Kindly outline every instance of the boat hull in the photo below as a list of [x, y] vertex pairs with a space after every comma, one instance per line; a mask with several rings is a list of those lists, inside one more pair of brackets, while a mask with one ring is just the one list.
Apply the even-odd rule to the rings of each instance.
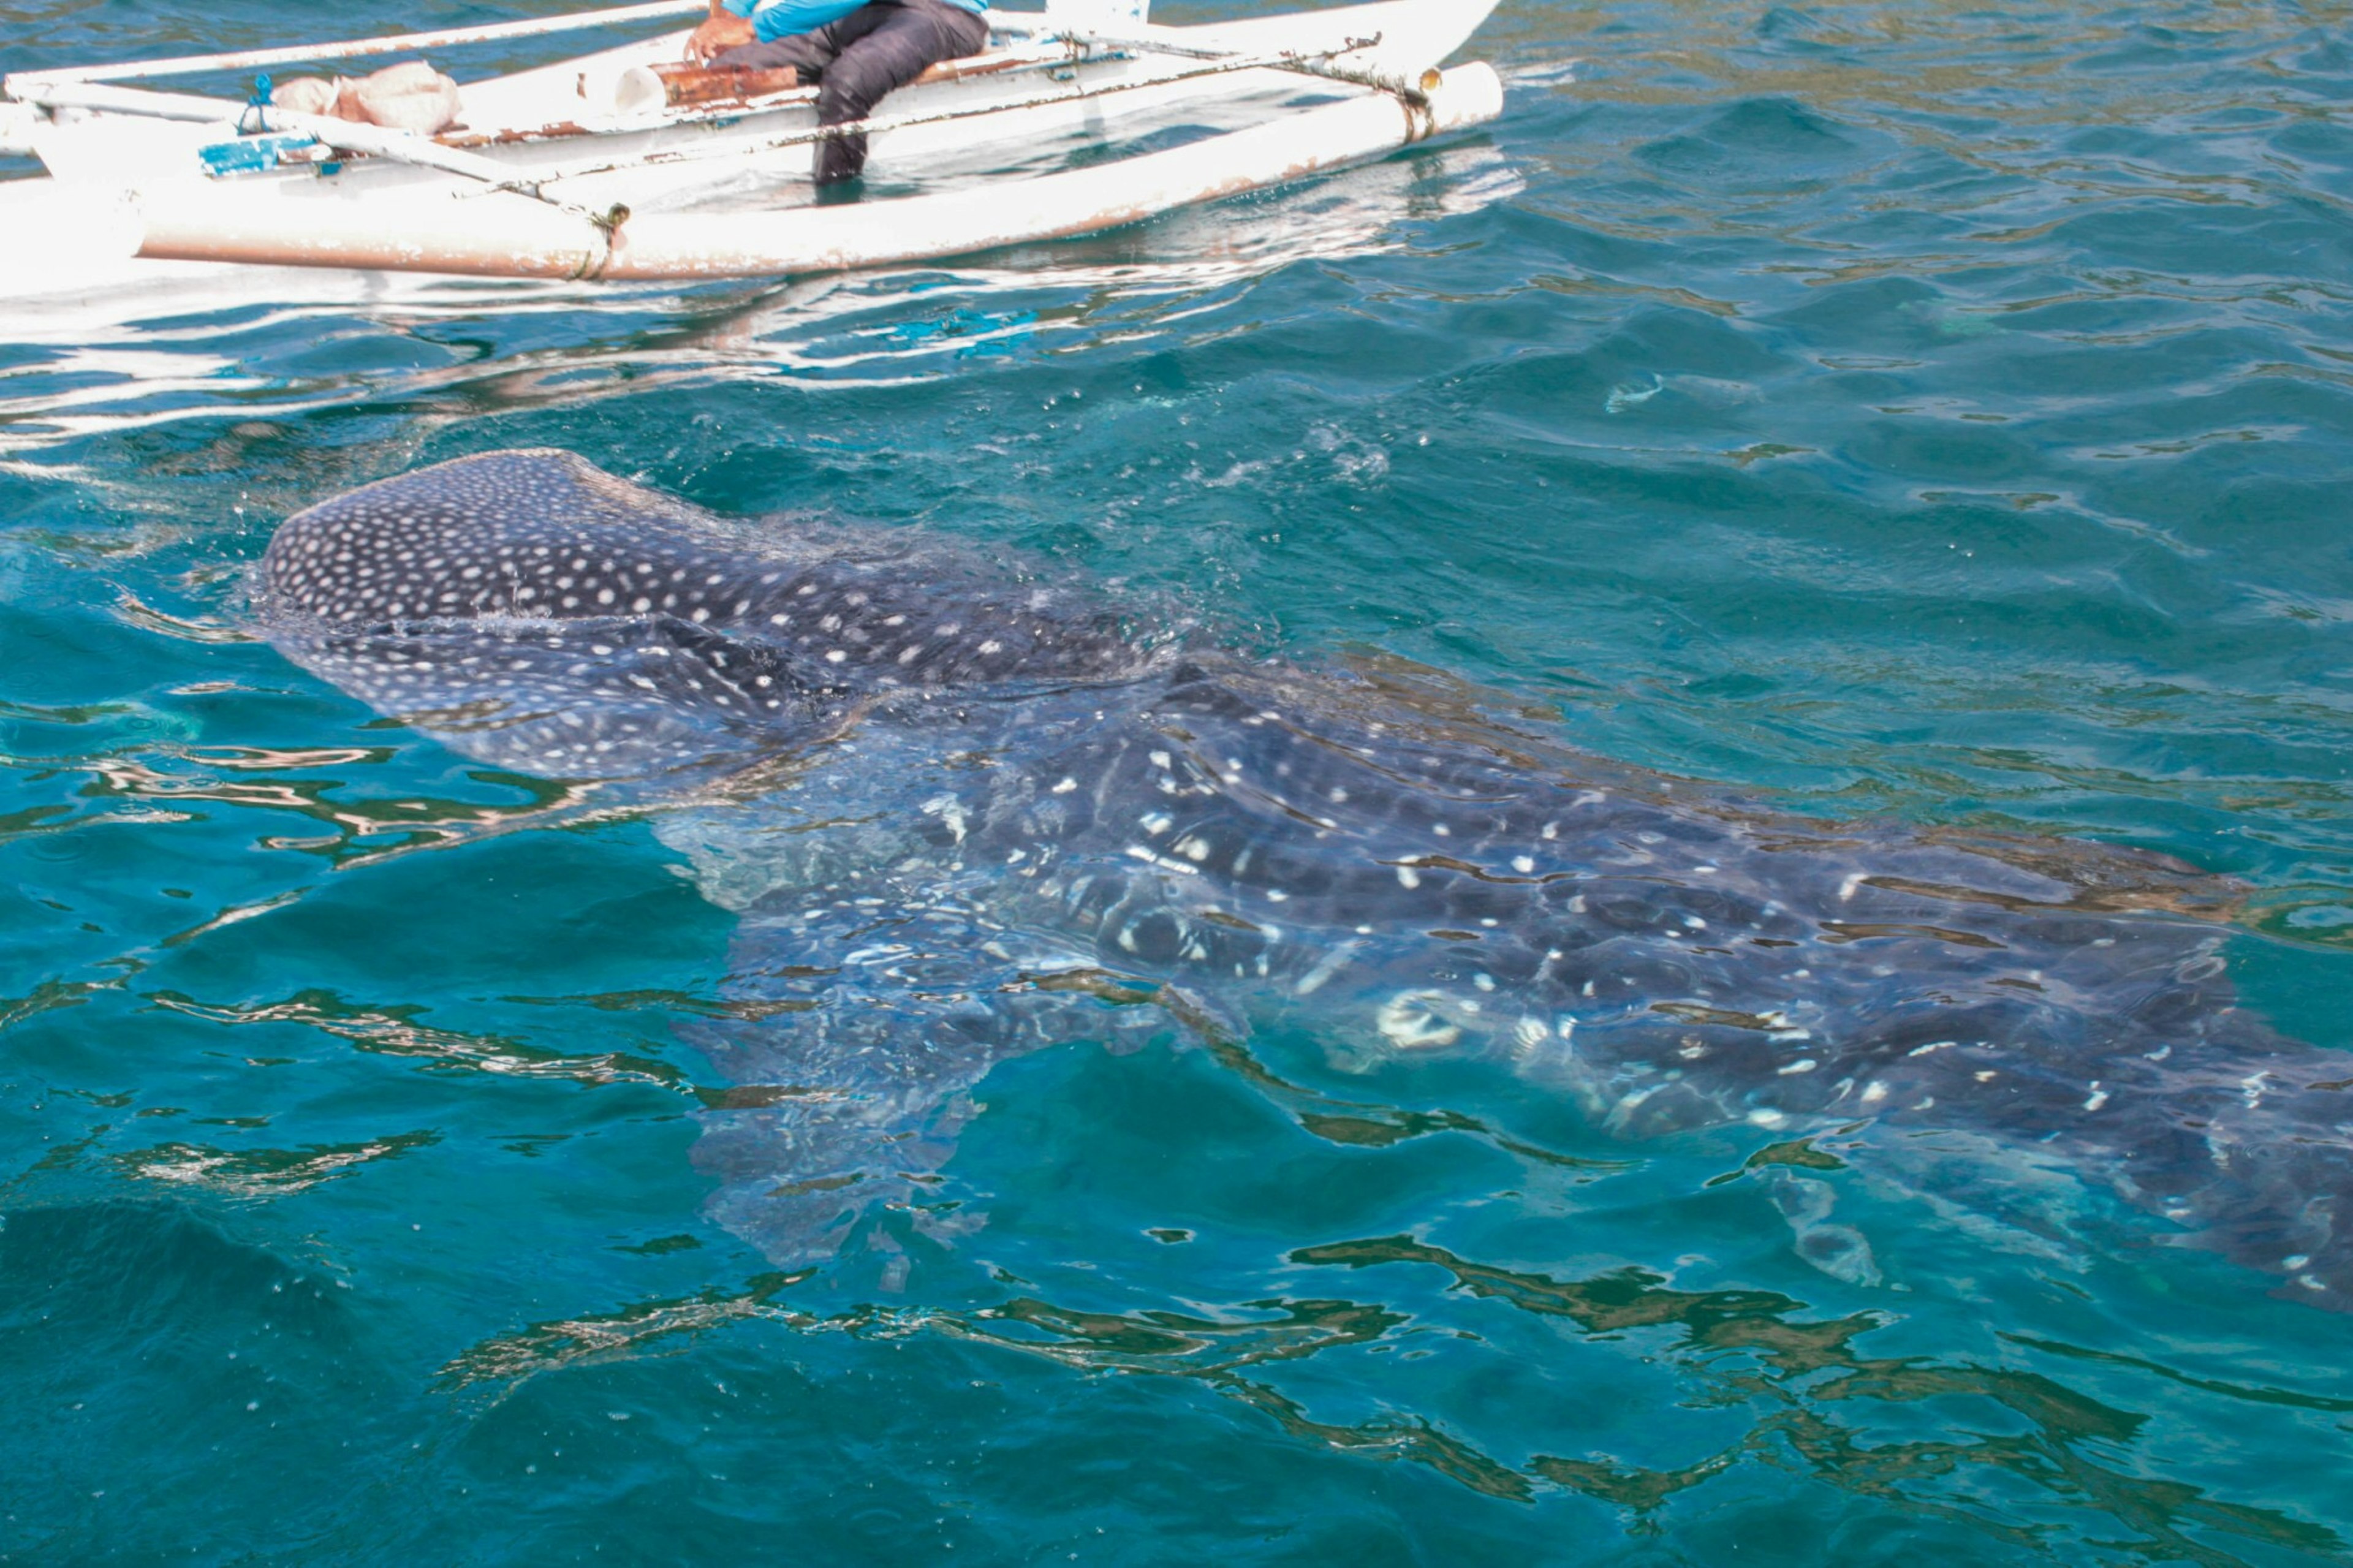
[[280, 201], [229, 212], [200, 192], [151, 194], [135, 204], [142, 258], [505, 277], [656, 280], [777, 278], [934, 259], [1121, 226], [1169, 211], [1310, 176], [1492, 120], [1502, 110], [1503, 85], [1490, 66], [1475, 63], [1449, 71], [1421, 106], [1369, 91], [1178, 148], [1021, 181], [893, 200], [751, 213], [659, 212], [634, 216], [608, 229], [566, 211], [512, 194], [461, 203], [431, 192], [397, 206]]
[[[1423, 73], [1470, 38], [1496, 0], [1382, 0], [1211, 26], [1137, 27], [1135, 37], [1067, 44], [1041, 16], [996, 14], [1013, 47], [941, 65], [892, 96], [874, 125], [865, 202], [819, 205], [807, 176], [817, 129], [811, 89], [733, 102], [632, 107], [628, 81], [680, 54], [683, 34], [656, 37], [465, 87], [461, 128], [412, 147], [295, 146], [296, 163], [217, 176], [242, 107], [79, 80], [72, 73], [8, 78], [6, 87], [50, 107], [30, 137], [53, 177], [29, 204], [75, 215], [41, 230], [74, 236], [60, 277], [0, 279], [0, 293], [43, 293], [113, 268], [195, 263], [522, 279], [686, 280], [780, 278], [927, 260], [1122, 226], [1172, 210], [1375, 158], [1417, 141], [1493, 119], [1502, 88], [1487, 66], [1460, 67], [1423, 95]], [[1140, 145], [1164, 148], [1109, 161], [1104, 154]], [[0, 193], [0, 208], [26, 205], [17, 191]]]

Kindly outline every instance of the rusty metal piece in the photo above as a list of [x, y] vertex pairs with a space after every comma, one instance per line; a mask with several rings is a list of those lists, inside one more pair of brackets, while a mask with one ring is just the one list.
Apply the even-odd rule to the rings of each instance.
[[652, 65], [644, 72], [659, 84], [662, 107], [676, 108], [723, 102], [743, 103], [752, 99], [795, 91], [803, 85], [797, 68], [759, 69], [679, 63]]

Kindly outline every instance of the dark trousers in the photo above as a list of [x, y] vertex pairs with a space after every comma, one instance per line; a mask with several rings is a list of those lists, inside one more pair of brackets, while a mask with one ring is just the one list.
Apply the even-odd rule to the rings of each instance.
[[[768, 69], [797, 67], [804, 84], [818, 84], [817, 117], [821, 127], [864, 120], [889, 92], [914, 79], [934, 63], [983, 52], [989, 31], [985, 16], [943, 0], [874, 0], [839, 20], [805, 34], [730, 49], [712, 59], [715, 67]], [[867, 139], [861, 135], [821, 141], [818, 147], [815, 178], [820, 187], [856, 178], [867, 159]]]

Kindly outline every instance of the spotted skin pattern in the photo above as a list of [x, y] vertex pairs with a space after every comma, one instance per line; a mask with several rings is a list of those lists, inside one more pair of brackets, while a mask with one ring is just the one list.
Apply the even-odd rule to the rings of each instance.
[[[2137, 1209], [2174, 1242], [2221, 1251], [2298, 1300], [2353, 1305], [2353, 1060], [2280, 1038], [2237, 1009], [2222, 955], [2235, 891], [2172, 860], [2071, 841], [1825, 824], [1577, 753], [1491, 717], [1492, 704], [1431, 671], [1379, 663], [1319, 670], [1238, 659], [1176, 628], [1142, 636], [1092, 592], [909, 534], [797, 519], [736, 523], [612, 478], [567, 452], [492, 452], [365, 487], [290, 519], [264, 557], [258, 602], [273, 642], [372, 707], [496, 764], [554, 778], [633, 782], [686, 802], [655, 818], [712, 898], [741, 914], [731, 989], [744, 1016], [695, 1037], [744, 1095], [711, 1121], [699, 1158], [719, 1177], [718, 1216], [785, 1262], [824, 1258], [884, 1208], [923, 1214], [976, 1085], [997, 1061], [1064, 1040], [1305, 1024], [1345, 1069], [1474, 1056], [1582, 1106], [1599, 1127], [1630, 1139], [1732, 1126], [1777, 1142], [1836, 1130], [1863, 1164], [1995, 1238], [2064, 1258], [2084, 1225]], [[1785, 1171], [1768, 1184], [1809, 1261], [1860, 1283], [1879, 1278], [1868, 1239], [1829, 1218], [1831, 1187]]]
[[814, 530], [786, 551], [697, 510], [610, 477], [567, 452], [491, 453], [365, 487], [304, 511], [283, 526], [263, 562], [264, 614], [279, 641], [320, 673], [389, 713], [463, 715], [472, 753], [520, 771], [569, 777], [609, 776], [775, 745], [778, 732], [806, 731], [861, 697], [1113, 676], [1135, 667], [1139, 656], [1108, 613], [1044, 585], [1024, 585], [884, 531]]

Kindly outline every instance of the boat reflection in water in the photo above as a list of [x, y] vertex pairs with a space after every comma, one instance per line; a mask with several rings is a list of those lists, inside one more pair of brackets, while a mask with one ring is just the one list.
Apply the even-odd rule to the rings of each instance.
[[[26, 359], [0, 388], [0, 453], [32, 450], [109, 432], [215, 415], [209, 399], [234, 395], [249, 423], [387, 398], [470, 412], [488, 397], [506, 410], [584, 404], [606, 395], [791, 374], [886, 383], [928, 374], [937, 360], [1050, 348], [1059, 334], [1143, 339], [1180, 329], [1191, 300], [1300, 262], [1411, 251], [1422, 224], [1468, 215], [1512, 198], [1523, 187], [1507, 157], [1475, 141], [1425, 148], [1261, 197], [1176, 213], [1134, 228], [924, 268], [816, 277], [771, 287], [573, 284], [193, 263], [111, 264], [52, 256], [39, 274], [17, 274], [26, 308], [10, 330]], [[499, 354], [487, 371], [470, 355], [353, 378], [332, 370], [276, 369], [252, 351], [257, 340], [308, 349], [349, 334], [432, 334], [459, 324], [552, 341]], [[178, 322], [226, 314], [241, 318], [235, 339]]]

